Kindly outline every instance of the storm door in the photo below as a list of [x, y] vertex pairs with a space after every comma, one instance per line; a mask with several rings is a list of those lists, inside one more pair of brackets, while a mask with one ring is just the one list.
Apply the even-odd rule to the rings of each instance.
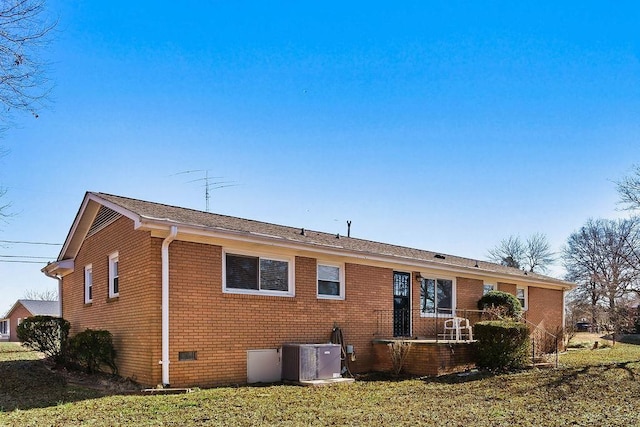
[[394, 337], [403, 337], [410, 336], [410, 326], [411, 312], [410, 295], [411, 277], [410, 273], [394, 272], [393, 283], [393, 298], [394, 302], [393, 319], [393, 333]]

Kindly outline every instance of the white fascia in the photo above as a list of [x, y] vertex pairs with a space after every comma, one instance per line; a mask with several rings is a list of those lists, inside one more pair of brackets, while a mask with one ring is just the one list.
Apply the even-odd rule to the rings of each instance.
[[[418, 270], [423, 269], [429, 269], [451, 274], [464, 274], [503, 280], [509, 283], [514, 282], [548, 286], [555, 289], [559, 288], [569, 290], [573, 287], [569, 284], [558, 284], [551, 280], [529, 278], [523, 273], [523, 277], [482, 270], [472, 267], [453, 266], [410, 258], [362, 252], [355, 252], [338, 245], [329, 247], [325, 245], [318, 245], [311, 243], [293, 242], [278, 236], [270, 236], [262, 234], [242, 232], [224, 229], [213, 229], [209, 227], [193, 225], [180, 224], [181, 235], [193, 235], [202, 237], [219, 238], [263, 245], [310, 252], [323, 255], [331, 255], [376, 262], [400, 265]], [[139, 228], [150, 231], [165, 231], [177, 223], [167, 219], [140, 217]]]

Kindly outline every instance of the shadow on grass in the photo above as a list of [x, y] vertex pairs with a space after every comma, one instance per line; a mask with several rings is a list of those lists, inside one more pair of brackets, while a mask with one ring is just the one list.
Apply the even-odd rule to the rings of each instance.
[[62, 375], [49, 369], [41, 360], [12, 360], [0, 362], [0, 412], [6, 412], [18, 409], [28, 409], [55, 406], [62, 403], [71, 402], [99, 397], [105, 394], [98, 391], [81, 387], [69, 386]]
[[[623, 334], [619, 335], [616, 335], [616, 341], [619, 342], [629, 344], [640, 345], [640, 335], [638, 334]], [[614, 339], [613, 338], [610, 334], [603, 337], [605, 339], [610, 340]]]
[[555, 392], [559, 395], [566, 395], [567, 393], [576, 394], [579, 390], [592, 389], [598, 384], [602, 385], [611, 383], [610, 374], [615, 374], [615, 371], [622, 371], [626, 379], [618, 379], [619, 384], [625, 383], [632, 384], [638, 377], [638, 366], [640, 360], [635, 361], [617, 362], [598, 365], [563, 369], [560, 375], [546, 383], [546, 387], [549, 393]]
[[408, 374], [403, 374], [395, 375], [389, 372], [372, 372], [354, 375], [356, 380], [362, 382], [400, 382], [408, 380], [419, 380], [428, 383], [453, 384], [457, 384], [478, 381], [490, 377], [495, 376], [496, 374], [483, 370], [474, 370], [467, 372], [454, 374], [450, 374], [432, 377], [433, 376], [420, 376]]
[[448, 384], [457, 384], [468, 383], [482, 380], [488, 378], [519, 372], [519, 371], [495, 373], [481, 369], [480, 369], [467, 372], [444, 375], [436, 377], [427, 377], [423, 378], [423, 381], [431, 383]]

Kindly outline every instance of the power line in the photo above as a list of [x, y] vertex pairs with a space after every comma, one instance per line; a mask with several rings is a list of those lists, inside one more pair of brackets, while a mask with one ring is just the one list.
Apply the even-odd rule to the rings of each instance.
[[33, 259], [42, 259], [49, 260], [56, 257], [31, 256], [11, 255], [0, 255], [0, 258], [14, 258]]
[[0, 240], [0, 243], [20, 244], [37, 245], [43, 245], [58, 246], [62, 246], [62, 244], [57, 243], [37, 242], [22, 241], [4, 240]]
[[34, 264], [39, 264], [41, 265], [45, 263], [42, 261], [31, 261], [23, 260], [25, 261], [17, 260], [6, 260], [0, 259], [0, 263], [15, 263]]

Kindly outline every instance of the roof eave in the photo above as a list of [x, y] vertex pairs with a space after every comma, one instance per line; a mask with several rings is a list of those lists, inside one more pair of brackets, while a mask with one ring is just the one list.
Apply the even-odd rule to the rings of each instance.
[[45, 274], [50, 277], [56, 278], [57, 277], [62, 277], [74, 271], [75, 265], [74, 259], [67, 259], [59, 261], [53, 262], [48, 264], [40, 270]]
[[181, 223], [168, 219], [162, 219], [140, 216], [139, 229], [158, 232], [162, 235], [169, 232], [170, 226], [179, 225], [178, 240], [181, 235], [197, 235], [202, 237], [221, 238], [251, 243], [264, 244], [300, 250], [301, 249], [331, 255], [345, 256], [363, 260], [398, 263], [415, 269], [426, 268], [451, 273], [465, 273], [505, 280], [539, 284], [542, 283], [567, 290], [572, 289], [576, 285], [561, 280], [552, 278], [530, 277], [524, 272], [520, 275], [502, 273], [482, 268], [461, 266], [438, 262], [394, 255], [388, 255], [335, 247], [319, 244], [292, 241], [282, 237], [218, 228]]
[[140, 227], [140, 216], [133, 212], [109, 201], [102, 198], [95, 193], [87, 192], [76, 216], [58, 257], [57, 261], [75, 258], [96, 216], [100, 206], [104, 206], [120, 214], [133, 220], [136, 228]]

